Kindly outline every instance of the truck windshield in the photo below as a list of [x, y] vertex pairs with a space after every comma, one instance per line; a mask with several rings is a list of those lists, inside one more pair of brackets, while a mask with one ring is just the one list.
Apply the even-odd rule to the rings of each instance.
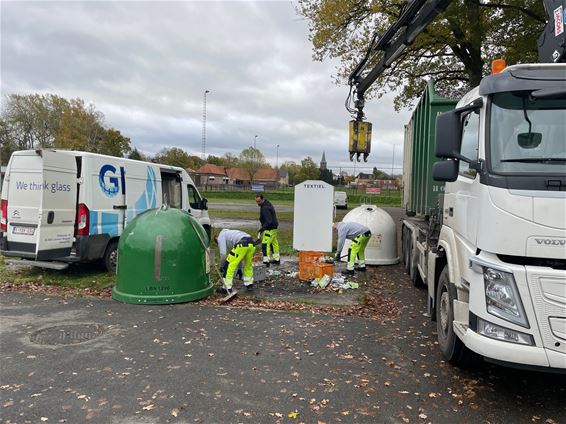
[[566, 173], [566, 99], [536, 99], [532, 97], [530, 92], [496, 93], [491, 100], [491, 123], [490, 136], [491, 168], [493, 172], [502, 174], [511, 173], [529, 173], [538, 174], [543, 173], [562, 174]]

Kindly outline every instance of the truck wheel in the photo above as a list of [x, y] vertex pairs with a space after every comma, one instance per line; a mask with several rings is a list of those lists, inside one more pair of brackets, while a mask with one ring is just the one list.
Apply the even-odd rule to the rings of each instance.
[[118, 250], [118, 243], [115, 241], [111, 241], [108, 245], [105, 252], [103, 259], [104, 266], [107, 271], [112, 273], [116, 273], [117, 262]]
[[454, 315], [453, 306], [453, 301], [455, 298], [455, 287], [449, 283], [448, 276], [448, 268], [446, 265], [440, 275], [436, 296], [436, 311], [437, 337], [440, 348], [443, 354], [448, 361], [455, 365], [465, 365], [471, 358], [471, 353], [462, 342], [455, 334], [453, 328]]

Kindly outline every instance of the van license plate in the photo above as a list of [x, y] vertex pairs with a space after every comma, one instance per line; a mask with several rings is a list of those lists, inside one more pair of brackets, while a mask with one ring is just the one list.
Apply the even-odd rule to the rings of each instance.
[[13, 234], [30, 235], [34, 235], [35, 229], [34, 227], [28, 227], [18, 226], [14, 226], [13, 229]]

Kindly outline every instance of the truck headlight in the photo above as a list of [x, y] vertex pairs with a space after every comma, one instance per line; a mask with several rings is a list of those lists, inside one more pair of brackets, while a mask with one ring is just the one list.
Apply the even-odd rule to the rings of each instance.
[[478, 326], [477, 331], [480, 334], [493, 339], [519, 344], [534, 346], [534, 340], [531, 335], [520, 332], [503, 327], [481, 319], [482, 318], [477, 318], [477, 322]]
[[489, 267], [483, 266], [483, 273], [487, 312], [493, 315], [526, 328], [529, 328], [528, 320], [522, 304], [520, 296], [512, 273]]

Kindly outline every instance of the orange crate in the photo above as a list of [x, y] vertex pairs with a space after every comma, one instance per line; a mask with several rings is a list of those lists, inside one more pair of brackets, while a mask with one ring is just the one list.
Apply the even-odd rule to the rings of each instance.
[[316, 278], [316, 265], [319, 258], [324, 256], [324, 253], [315, 251], [300, 251], [299, 254], [299, 280], [311, 280]]
[[325, 275], [327, 275], [332, 278], [333, 276], [334, 265], [333, 264], [325, 263], [316, 263], [315, 268], [315, 276], [316, 278], [320, 278], [324, 276]]
[[324, 253], [315, 251], [303, 251], [299, 252], [299, 263], [305, 262], [309, 263], [313, 263], [319, 258], [324, 256]]
[[300, 262], [299, 265], [299, 280], [311, 280], [315, 278], [315, 265], [314, 263], [304, 262]]

